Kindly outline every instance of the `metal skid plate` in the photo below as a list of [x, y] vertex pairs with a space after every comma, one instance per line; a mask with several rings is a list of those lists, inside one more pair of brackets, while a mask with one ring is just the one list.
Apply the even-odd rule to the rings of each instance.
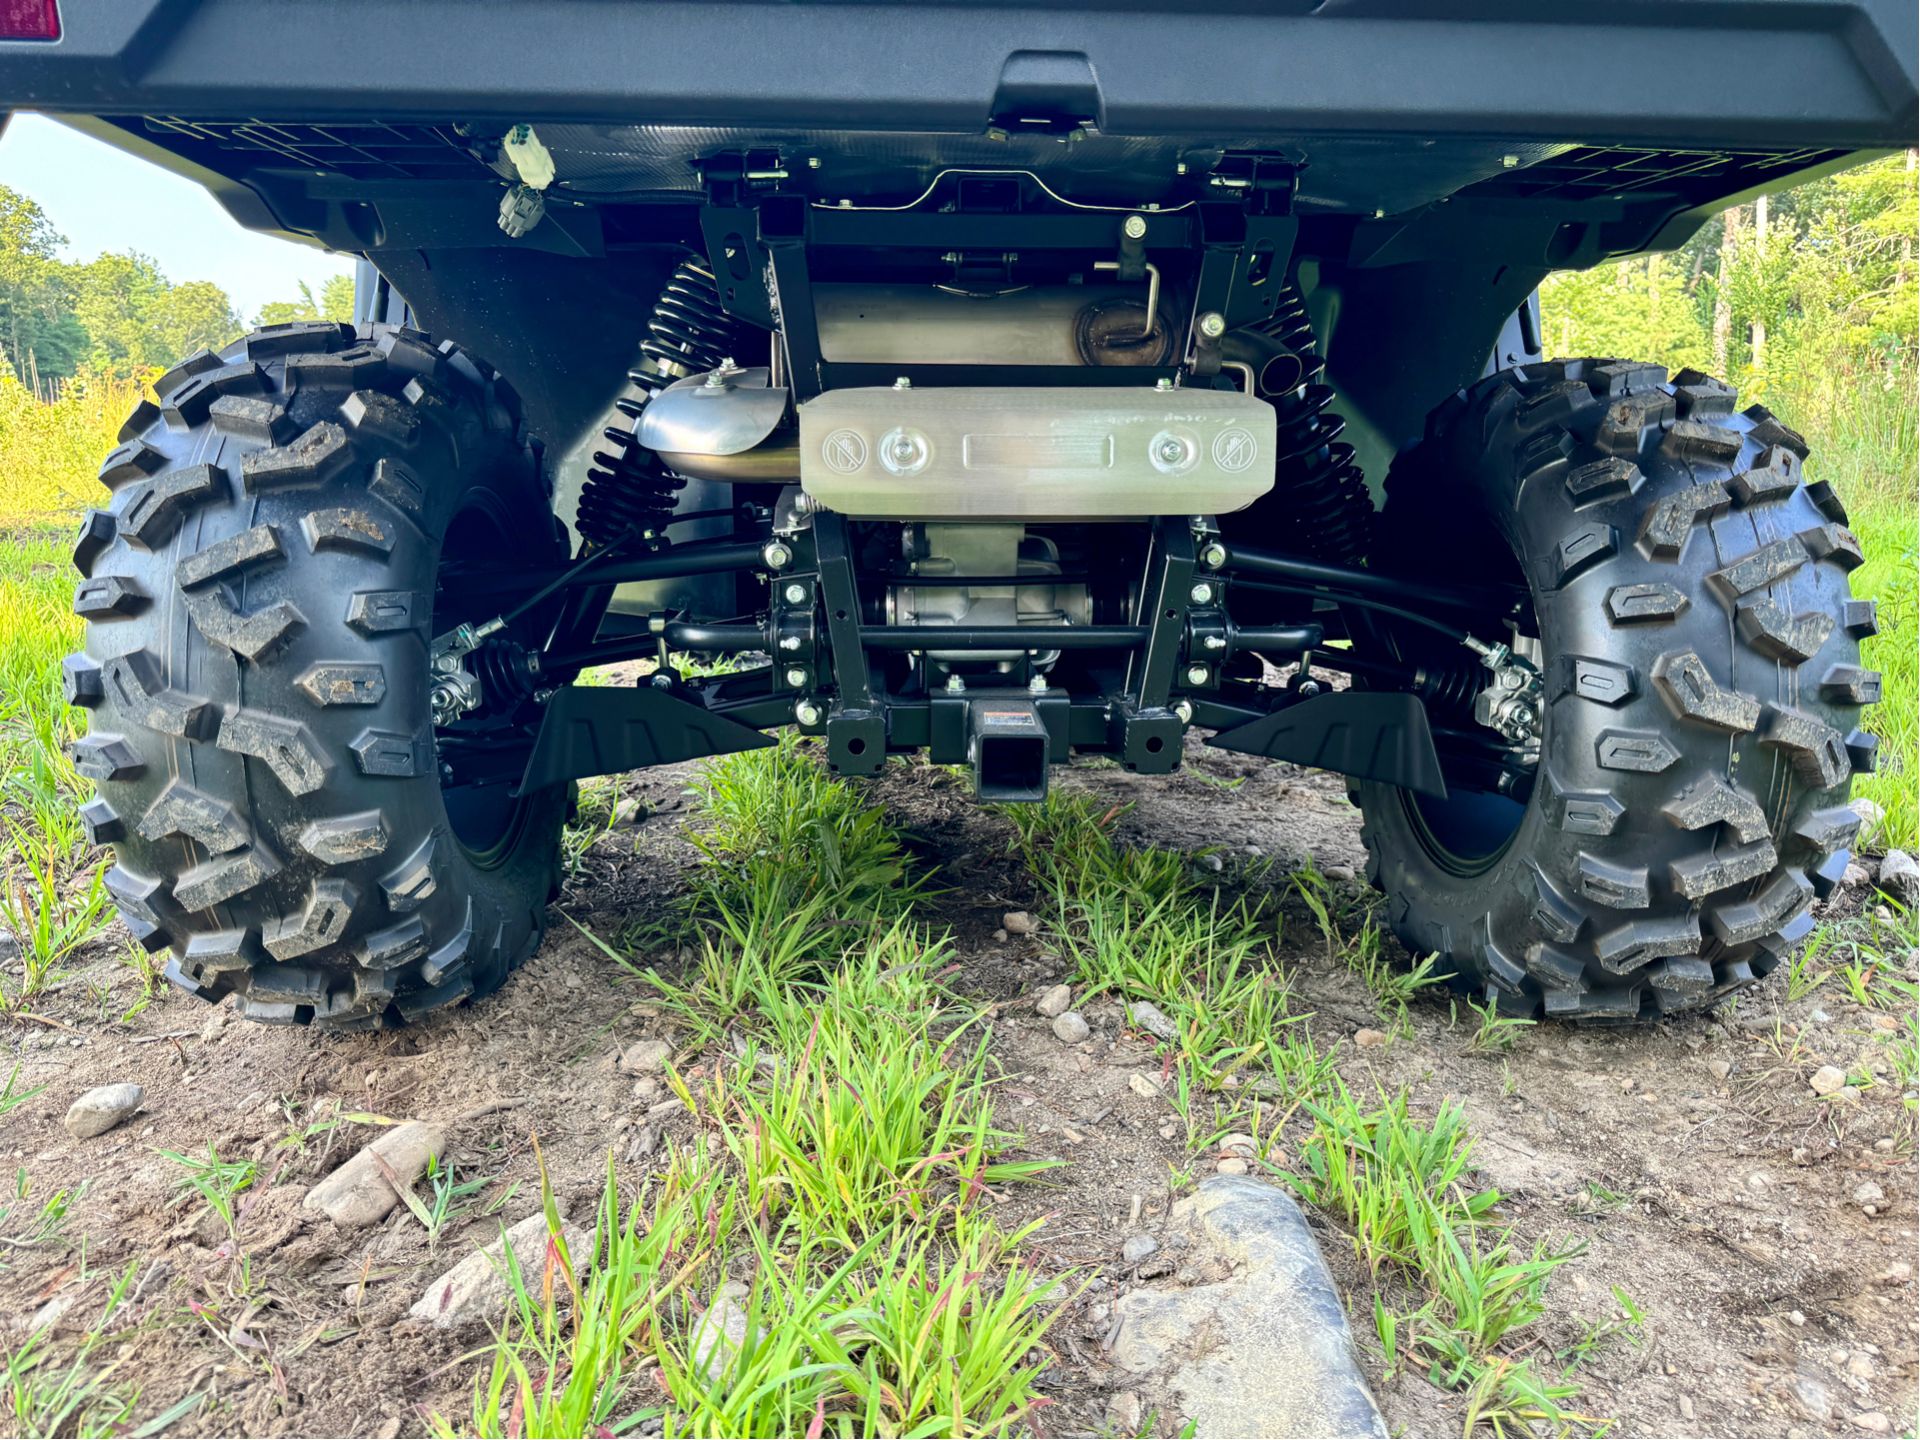
[[799, 406], [802, 487], [820, 506], [856, 518], [1081, 520], [1226, 513], [1245, 507], [1272, 486], [1275, 462], [1275, 411], [1264, 401], [1234, 392], [1200, 389], [949, 387], [920, 389], [863, 387], [829, 390]]

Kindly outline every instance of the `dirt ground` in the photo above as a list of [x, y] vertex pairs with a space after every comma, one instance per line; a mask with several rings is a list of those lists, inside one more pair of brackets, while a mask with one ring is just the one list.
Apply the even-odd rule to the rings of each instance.
[[[0, 1120], [0, 1158], [30, 1174], [34, 1198], [86, 1182], [67, 1229], [75, 1245], [0, 1254], [0, 1321], [19, 1330], [41, 1305], [80, 1293], [55, 1326], [70, 1335], [97, 1311], [103, 1281], [77, 1293], [76, 1280], [144, 1261], [122, 1377], [140, 1381], [142, 1419], [194, 1392], [206, 1397], [184, 1432], [261, 1435], [418, 1434], [425, 1411], [464, 1412], [477, 1338], [436, 1335], [405, 1314], [436, 1274], [536, 1206], [535, 1136], [563, 1203], [589, 1224], [611, 1146], [625, 1186], [645, 1175], [650, 1145], [694, 1143], [689, 1117], [615, 1068], [621, 1046], [660, 1032], [629, 975], [558, 916], [545, 948], [493, 999], [405, 1031], [341, 1037], [249, 1026], [171, 992], [122, 1025], [130, 985], [108, 956], [0, 1030], [17, 1088], [46, 1088]], [[1911, 1121], [1886, 1083], [1849, 1107], [1818, 1101], [1806, 1082], [1819, 1064], [1865, 1065], [1888, 1018], [1852, 1004], [1835, 984], [1788, 1005], [1782, 977], [1723, 1012], [1641, 1032], [1534, 1027], [1505, 1055], [1472, 1055], [1445, 998], [1415, 1003], [1409, 1033], [1382, 1047], [1356, 1048], [1354, 1032], [1382, 1023], [1370, 995], [1296, 915], [1282, 938], [1313, 1033], [1352, 1087], [1406, 1087], [1418, 1112], [1456, 1096], [1480, 1138], [1475, 1158], [1522, 1236], [1584, 1241], [1589, 1250], [1555, 1279], [1542, 1345], [1568, 1344], [1624, 1291], [1645, 1315], [1643, 1340], [1606, 1345], [1582, 1364], [1583, 1411], [1617, 1417], [1617, 1434], [1748, 1436], [1873, 1434], [1873, 1411], [1911, 1435], [1916, 1387], [1916, 1202]], [[920, 764], [894, 767], [872, 789], [941, 872], [928, 917], [955, 930], [961, 992], [1003, 1005], [994, 1024], [1004, 1121], [1025, 1131], [1029, 1153], [1065, 1160], [1048, 1184], [1005, 1196], [1009, 1221], [1045, 1214], [1032, 1257], [1048, 1273], [1077, 1269], [1096, 1277], [1051, 1339], [1057, 1354], [1035, 1428], [1052, 1435], [1098, 1432], [1109, 1393], [1139, 1387], [1106, 1362], [1113, 1299], [1126, 1285], [1180, 1280], [1122, 1267], [1119, 1240], [1166, 1214], [1171, 1173], [1201, 1168], [1164, 1101], [1136, 1094], [1128, 1077], [1159, 1064], [1111, 1003], [1089, 1005], [1092, 1039], [1064, 1046], [1028, 1003], [1036, 988], [1068, 976], [1039, 936], [997, 936], [1003, 911], [1039, 906], [1001, 818], [977, 811], [952, 775]], [[1362, 861], [1356, 816], [1336, 779], [1195, 748], [1186, 774], [1142, 781], [1108, 767], [1062, 778], [1133, 803], [1121, 836], [1167, 848], [1220, 848], [1223, 885], [1239, 884], [1257, 856], [1284, 872], [1308, 856], [1349, 890]], [[520, 1186], [492, 1216], [472, 1216], [430, 1245], [404, 1210], [369, 1230], [345, 1231], [298, 1207], [305, 1188], [378, 1132], [352, 1123], [290, 1143], [326, 1105], [399, 1118], [465, 1115], [450, 1148], [457, 1167]], [[685, 772], [663, 769], [622, 782], [641, 818], [617, 827], [585, 854], [560, 910], [604, 936], [657, 910], [696, 855], [683, 838]], [[1383, 1409], [1396, 1434], [1459, 1434], [1462, 1405], [1414, 1371], [1383, 1380], [1366, 1272], [1337, 1228], [1314, 1216]], [[203, 1153], [209, 1144], [262, 1166], [239, 1217], [240, 1260], [158, 1149]], [[94, 1140], [70, 1140], [60, 1121], [76, 1095], [120, 1080], [145, 1086], [144, 1113]], [[1180, 1418], [1149, 1393], [1158, 1433], [1177, 1434]]]

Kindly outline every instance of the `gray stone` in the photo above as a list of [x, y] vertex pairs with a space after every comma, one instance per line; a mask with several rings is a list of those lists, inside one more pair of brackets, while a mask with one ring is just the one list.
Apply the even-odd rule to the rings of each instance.
[[444, 1130], [428, 1122], [413, 1121], [391, 1129], [358, 1152], [308, 1191], [302, 1207], [322, 1212], [339, 1225], [349, 1227], [369, 1226], [386, 1217], [401, 1201], [387, 1175], [389, 1169], [403, 1186], [411, 1185], [445, 1146]]
[[1147, 1099], [1163, 1099], [1164, 1091], [1160, 1084], [1150, 1076], [1139, 1072], [1135, 1072], [1128, 1077], [1128, 1088], [1135, 1094]]
[[1011, 936], [1023, 936], [1035, 933], [1037, 926], [1027, 911], [1013, 911], [1003, 914], [1001, 927]]
[[1863, 888], [1871, 882], [1871, 875], [1865, 866], [1855, 862], [1849, 862], [1844, 870], [1842, 880], [1843, 886], [1854, 889]]
[[1139, 1395], [1133, 1392], [1119, 1392], [1109, 1397], [1104, 1411], [1104, 1423], [1109, 1434], [1122, 1437], [1139, 1435], [1142, 1424], [1142, 1405]]
[[1049, 1019], [1058, 1017], [1071, 1007], [1072, 991], [1070, 986], [1064, 983], [1052, 986], [1042, 994], [1035, 1004], [1035, 1008], [1038, 1014]]
[[[537, 1285], [548, 1237], [545, 1213], [537, 1211], [516, 1224], [483, 1250], [476, 1251], [436, 1279], [409, 1311], [410, 1316], [441, 1330], [498, 1323], [510, 1293], [505, 1254], [510, 1248], [523, 1275]], [[576, 1226], [563, 1223], [563, 1233], [577, 1265], [591, 1239]]]
[[1090, 1028], [1085, 1020], [1078, 1012], [1066, 1011], [1054, 1018], [1052, 1022], [1052, 1029], [1057, 1038], [1068, 1044], [1076, 1044], [1084, 1041], [1090, 1036]]
[[726, 1378], [736, 1357], [747, 1344], [751, 1328], [748, 1314], [741, 1304], [748, 1296], [747, 1286], [730, 1280], [719, 1287], [712, 1302], [696, 1326], [691, 1341], [690, 1356], [694, 1370], [710, 1385], [719, 1383]]
[[1340, 1436], [1385, 1437], [1388, 1432], [1355, 1361], [1345, 1310], [1299, 1207], [1278, 1187], [1242, 1177], [1216, 1177], [1205, 1180], [1175, 1207], [1171, 1221], [1200, 1249], [1233, 1269], [1231, 1279], [1169, 1291], [1136, 1288], [1118, 1302], [1119, 1329], [1111, 1351], [1116, 1365], [1133, 1375], [1160, 1374], [1199, 1435], [1297, 1437]]
[[0, 966], [10, 967], [17, 963], [22, 953], [19, 942], [13, 932], [6, 926], [0, 924]]
[[1124, 1262], [1130, 1265], [1138, 1264], [1159, 1250], [1159, 1242], [1151, 1236], [1141, 1234], [1130, 1236], [1123, 1242], [1122, 1253]]
[[124, 1082], [95, 1088], [82, 1095], [73, 1102], [65, 1116], [64, 1127], [75, 1140], [92, 1138], [111, 1130], [139, 1109], [143, 1099], [143, 1088], [136, 1083]]
[[1884, 1204], [1886, 1197], [1884, 1190], [1878, 1183], [1869, 1180], [1856, 1187], [1852, 1193], [1852, 1200], [1857, 1205], [1871, 1207]]
[[1883, 822], [1885, 817], [1884, 807], [1868, 797], [1857, 797], [1850, 801], [1850, 808], [1862, 821], [1856, 843], [1863, 844], [1870, 838]]
[[1881, 859], [1877, 883], [1880, 890], [1910, 906], [1920, 903], [1920, 864], [1913, 856], [1902, 850], [1889, 849]]
[[1802, 1372], [1795, 1375], [1791, 1388], [1791, 1398], [1805, 1418], [1817, 1424], [1826, 1424], [1832, 1417], [1832, 1402], [1826, 1386], [1815, 1377]]
[[1151, 1002], [1140, 1000], [1126, 1002], [1126, 1011], [1129, 1023], [1135, 1027], [1164, 1040], [1174, 1040], [1179, 1032], [1175, 1022]]
[[624, 1049], [617, 1065], [622, 1072], [636, 1075], [663, 1072], [673, 1052], [673, 1046], [664, 1040], [650, 1039], [635, 1042]]

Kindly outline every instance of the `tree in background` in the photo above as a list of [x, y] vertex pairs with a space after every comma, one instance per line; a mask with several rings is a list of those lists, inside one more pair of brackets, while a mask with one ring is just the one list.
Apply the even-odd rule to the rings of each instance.
[[299, 283], [300, 300], [272, 302], [262, 307], [254, 322], [258, 326], [303, 321], [352, 321], [354, 311], [354, 283], [351, 276], [337, 274], [324, 282], [317, 302], [309, 285], [304, 281]]
[[1920, 339], [1915, 233], [1920, 226], [1920, 152], [1908, 152], [1731, 209], [1709, 223], [1678, 253], [1633, 258], [1587, 271], [1553, 276], [1543, 288], [1543, 326], [1549, 350], [1557, 354], [1618, 354], [1704, 369], [1734, 382], [1751, 398], [1788, 397], [1824, 410], [1865, 386], [1898, 395], [1909, 411]]
[[6, 362], [27, 382], [72, 375], [86, 347], [87, 336], [72, 316], [72, 299], [67, 267], [56, 258], [63, 239], [34, 200], [0, 185], [0, 343]]
[[103, 255], [90, 263], [73, 267], [76, 318], [89, 336], [88, 365], [98, 372], [125, 376], [150, 368], [163, 368], [201, 348], [219, 348], [238, 336], [242, 327], [225, 291], [208, 281], [191, 281], [176, 285], [168, 281], [151, 259], [132, 253]]
[[126, 378], [166, 366], [199, 349], [220, 347], [237, 337], [243, 328], [224, 289], [209, 281], [170, 282], [151, 259], [133, 252], [104, 255], [80, 265], [57, 258], [63, 238], [34, 200], [0, 185], [0, 345], [7, 367], [29, 385], [71, 377], [83, 369], [105, 377]]

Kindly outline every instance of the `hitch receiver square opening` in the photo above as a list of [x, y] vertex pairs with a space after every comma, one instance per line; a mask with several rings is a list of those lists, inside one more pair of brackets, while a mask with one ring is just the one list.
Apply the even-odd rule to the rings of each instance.
[[1050, 762], [1050, 737], [1033, 701], [1008, 697], [976, 699], [970, 704], [968, 754], [974, 770], [976, 798], [982, 801], [1015, 802], [1044, 800], [1047, 794]]

